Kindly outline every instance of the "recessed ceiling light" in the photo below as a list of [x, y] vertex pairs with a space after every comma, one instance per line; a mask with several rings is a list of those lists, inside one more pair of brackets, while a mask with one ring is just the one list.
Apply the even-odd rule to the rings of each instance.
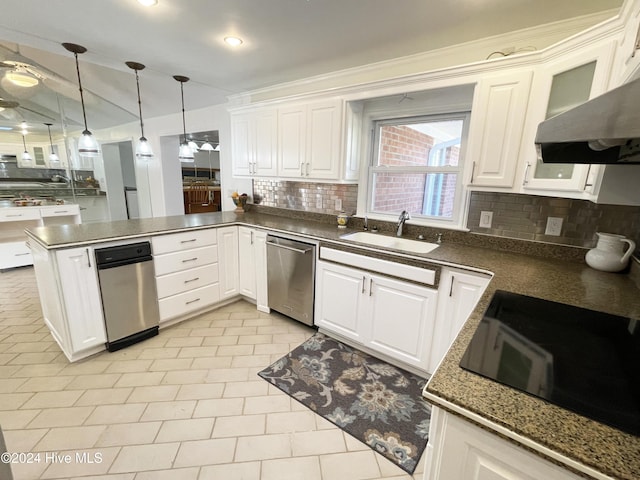
[[138, 0], [138, 2], [144, 6], [153, 6], [157, 4], [158, 2], [158, 0]]
[[238, 37], [230, 36], [224, 38], [224, 42], [229, 45], [232, 46], [238, 46], [242, 44], [243, 40]]

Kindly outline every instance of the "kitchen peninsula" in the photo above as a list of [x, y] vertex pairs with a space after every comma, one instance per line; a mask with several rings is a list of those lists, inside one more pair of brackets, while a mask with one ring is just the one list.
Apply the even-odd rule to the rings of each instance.
[[[555, 478], [572, 479], [577, 477], [634, 479], [640, 468], [640, 439], [465, 371], [457, 365], [494, 292], [501, 289], [633, 318], [640, 318], [640, 297], [637, 284], [629, 275], [598, 272], [589, 268], [583, 262], [558, 260], [568, 251], [556, 252], [556, 257], [540, 256], [542, 252], [553, 254], [549, 245], [516, 241], [520, 254], [489, 248], [489, 240], [479, 235], [445, 232], [442, 244], [428, 254], [410, 254], [343, 240], [340, 236], [355, 229], [338, 230], [332, 221], [322, 222], [262, 213], [258, 210], [241, 215], [225, 212], [82, 225], [29, 228], [27, 233], [36, 252], [36, 272], [40, 290], [49, 283], [59, 285], [68, 282], [56, 276], [56, 271], [46, 269], [54, 255], [74, 251], [78, 253], [77, 262], [91, 272], [93, 268], [89, 252], [94, 247], [178, 234], [217, 231], [238, 227], [292, 235], [332, 246], [347, 246], [373, 257], [385, 253], [447, 267], [455, 267], [474, 272], [493, 272], [493, 277], [476, 307], [425, 389], [425, 397], [442, 413], [453, 414], [458, 421], [475, 428], [480, 425], [485, 433], [503, 442], [509, 438], [509, 446], [534, 457], [559, 474]], [[229, 254], [218, 235], [218, 261]], [[105, 349], [103, 345], [96, 341], [82, 353]], [[577, 259], [584, 249], [566, 247]], [[43, 311], [52, 307], [51, 299], [42, 298]], [[430, 444], [427, 453], [433, 459], [434, 444]], [[439, 441], [438, 432], [432, 431], [432, 442]], [[533, 478], [513, 475], [495, 478]], [[50, 271], [50, 277], [42, 277], [42, 271]], [[501, 245], [509, 248], [510, 240]]]

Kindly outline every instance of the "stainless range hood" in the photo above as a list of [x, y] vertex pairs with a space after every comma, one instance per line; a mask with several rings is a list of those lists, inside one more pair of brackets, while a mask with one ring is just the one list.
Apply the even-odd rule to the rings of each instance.
[[603, 164], [640, 164], [640, 78], [639, 78], [545, 121], [539, 124], [535, 141], [539, 155], [544, 163]]

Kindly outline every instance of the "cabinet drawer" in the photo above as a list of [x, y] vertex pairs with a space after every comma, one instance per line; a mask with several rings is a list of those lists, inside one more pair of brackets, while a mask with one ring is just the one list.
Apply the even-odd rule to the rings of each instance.
[[159, 300], [160, 320], [166, 320], [203, 308], [219, 301], [219, 284], [216, 283], [187, 292], [165, 298]]
[[155, 255], [179, 251], [211, 245], [217, 244], [217, 237], [216, 230], [212, 228], [210, 229], [185, 232], [152, 237], [151, 239], [153, 251]]
[[180, 252], [176, 252], [163, 255], [154, 256], [155, 275], [158, 276], [202, 266], [208, 264], [217, 263], [218, 260], [217, 245], [205, 246], [207, 247], [196, 248]]
[[2, 244], [2, 249], [0, 253], [0, 268], [11, 268], [21, 266], [29, 265], [33, 264], [33, 258], [30, 249], [27, 247], [26, 242], [10, 242], [8, 243]]
[[0, 210], [0, 221], [5, 222], [17, 221], [32, 220], [40, 220], [40, 212], [38, 208], [8, 208]]
[[78, 205], [69, 205], [67, 206], [62, 205], [53, 207], [45, 208], [40, 209], [40, 213], [42, 217], [68, 216], [72, 216], [79, 215], [80, 211]]
[[218, 263], [203, 266], [161, 276], [156, 278], [158, 298], [162, 298], [193, 290], [211, 284], [218, 282]]

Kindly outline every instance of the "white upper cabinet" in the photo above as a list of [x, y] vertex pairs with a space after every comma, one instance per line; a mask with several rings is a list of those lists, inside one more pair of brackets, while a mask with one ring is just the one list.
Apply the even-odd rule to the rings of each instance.
[[340, 175], [340, 164], [342, 148], [342, 103], [339, 99], [280, 108], [278, 113], [279, 125], [279, 176], [308, 180], [338, 180]]
[[232, 113], [231, 118], [233, 174], [238, 176], [276, 177], [300, 180], [340, 180], [342, 154], [343, 150], [343, 103], [340, 99], [308, 103], [286, 104], [277, 108], [259, 107], [248, 112]]
[[606, 42], [589, 48], [583, 48], [570, 55], [564, 54], [557, 60], [546, 63], [536, 71], [532, 89], [532, 96], [536, 101], [532, 102], [528, 110], [527, 130], [523, 140], [522, 155], [525, 166], [522, 184], [523, 190], [549, 190], [564, 192], [589, 192], [593, 185], [594, 179], [589, 177], [590, 165], [564, 164], [547, 164], [538, 160], [534, 142], [538, 124], [543, 121], [581, 104], [590, 99], [603, 93], [608, 89], [615, 43], [611, 41]]
[[468, 184], [471, 186], [512, 188], [521, 146], [533, 72], [532, 68], [496, 75], [489, 75], [480, 79], [476, 87], [472, 108], [468, 142], [465, 163], [470, 166], [471, 172]]
[[236, 114], [231, 116], [233, 171], [235, 176], [277, 176], [277, 115], [275, 109], [259, 109], [248, 113]]
[[612, 78], [613, 83], [612, 86], [616, 86], [628, 81], [633, 77], [637, 77], [640, 72], [640, 1], [625, 3], [623, 6], [624, 12], [627, 16], [627, 21], [616, 52], [615, 69]]
[[278, 154], [278, 166], [279, 174], [284, 177], [304, 177], [306, 160], [306, 105], [296, 105], [298, 106], [280, 108], [278, 111], [278, 119], [279, 123], [278, 136], [279, 143]]

